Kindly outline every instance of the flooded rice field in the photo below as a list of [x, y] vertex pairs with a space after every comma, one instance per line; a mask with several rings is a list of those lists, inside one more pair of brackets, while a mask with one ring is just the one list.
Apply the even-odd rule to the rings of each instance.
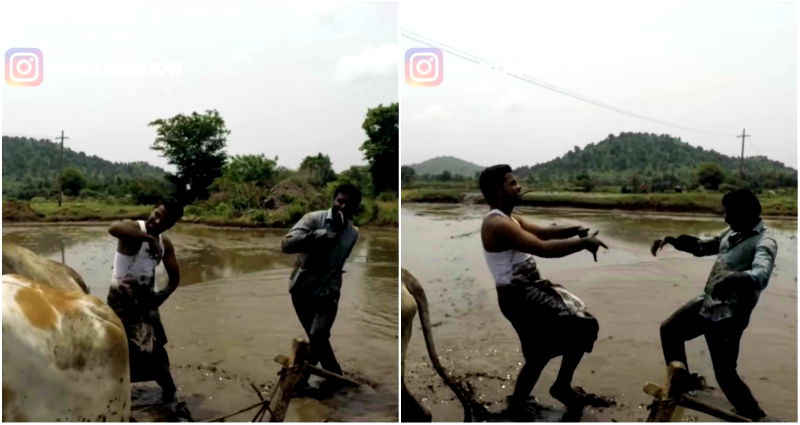
[[[169, 341], [167, 348], [180, 398], [184, 400], [195, 420], [208, 420], [259, 402], [253, 384], [268, 398], [280, 367], [273, 359], [278, 354], [289, 355], [293, 338], [305, 335], [293, 309], [288, 291], [288, 280], [295, 256], [280, 253], [280, 240], [287, 230], [216, 228], [182, 223], [165, 234], [173, 241], [181, 274], [180, 286], [160, 309]], [[326, 399], [297, 398], [292, 401], [286, 421], [397, 421], [397, 230], [368, 228], [360, 230], [360, 238], [345, 268], [339, 312], [332, 330], [331, 343], [346, 375], [366, 383], [357, 389], [343, 390]], [[116, 240], [107, 234], [108, 224], [3, 225], [3, 242], [22, 245], [41, 255], [71, 265], [90, 286], [91, 293], [105, 301], [111, 276]], [[134, 385], [134, 415], [144, 419], [158, 419], [157, 408], [149, 409], [161, 393], [155, 382]], [[250, 421], [256, 410], [232, 417], [227, 421]], [[166, 272], [158, 267], [157, 284], [166, 285]]]
[[[586, 251], [562, 259], [536, 259], [543, 278], [562, 284], [584, 301], [601, 326], [593, 352], [586, 355], [577, 370], [573, 384], [617, 400], [617, 407], [585, 410], [582, 421], [644, 421], [651, 398], [642, 391], [646, 381], [662, 384], [666, 373], [659, 338], [659, 324], [676, 309], [701, 292], [715, 257], [696, 258], [667, 246], [655, 258], [648, 252], [652, 241], [665, 235], [716, 235], [726, 227], [721, 217], [605, 211], [519, 208], [516, 212], [537, 223], [582, 224], [600, 231], [599, 236], [611, 249], [599, 252], [597, 264]], [[475, 386], [477, 396], [495, 413], [504, 409], [523, 359], [515, 331], [499, 310], [494, 283], [485, 262], [478, 231], [487, 206], [405, 204], [402, 210], [402, 265], [417, 277], [427, 292], [437, 349], [445, 367], [455, 375], [464, 377]], [[785, 421], [797, 420], [797, 223], [796, 219], [764, 219], [773, 232], [779, 246], [775, 269], [742, 338], [738, 370], [767, 413]], [[431, 410], [435, 421], [460, 421], [463, 417], [461, 406], [431, 368], [417, 321], [406, 359], [405, 380], [411, 391]], [[687, 342], [687, 356], [693, 371], [705, 376], [711, 386], [717, 387], [704, 338]], [[559, 357], [549, 363], [533, 392], [542, 405], [561, 407], [548, 393], [561, 361]], [[715, 418], [687, 410], [684, 419], [710, 421]], [[725, 400], [720, 391], [715, 390], [716, 398]]]

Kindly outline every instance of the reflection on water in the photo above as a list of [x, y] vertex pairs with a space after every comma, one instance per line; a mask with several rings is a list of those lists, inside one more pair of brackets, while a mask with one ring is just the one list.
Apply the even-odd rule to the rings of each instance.
[[[292, 266], [294, 258], [280, 252], [280, 241], [283, 231], [271, 229], [221, 229], [192, 225], [179, 225], [164, 234], [173, 242], [180, 269], [182, 286], [247, 273]], [[105, 226], [11, 226], [3, 228], [3, 242], [19, 244], [56, 261], [63, 261], [75, 269], [90, 286], [92, 294], [104, 300], [108, 290], [117, 240], [108, 234]], [[157, 269], [157, 280], [161, 286], [166, 284], [166, 274], [162, 266]]]

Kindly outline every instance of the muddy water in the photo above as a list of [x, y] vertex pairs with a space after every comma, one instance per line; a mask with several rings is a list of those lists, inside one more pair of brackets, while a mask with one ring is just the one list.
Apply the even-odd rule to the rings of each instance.
[[[662, 384], [665, 372], [659, 338], [659, 324], [676, 309], [701, 292], [714, 258], [696, 258], [666, 246], [656, 259], [649, 252], [650, 243], [661, 236], [683, 234], [718, 234], [725, 226], [720, 217], [523, 208], [517, 212], [538, 223], [583, 224], [600, 231], [600, 236], [612, 249], [600, 253], [597, 264], [586, 251], [561, 259], [536, 259], [544, 277], [565, 286], [581, 298], [600, 323], [600, 332], [593, 352], [584, 357], [573, 382], [589, 391], [614, 397], [619, 402], [616, 408], [586, 410], [582, 421], [641, 421], [647, 417], [646, 405], [652, 400], [641, 391], [646, 381]], [[484, 260], [478, 231], [486, 206], [404, 204], [402, 211], [402, 264], [422, 282], [430, 302], [434, 336], [444, 366], [454, 373], [468, 378], [492, 411], [502, 411], [523, 359], [514, 330], [498, 309], [494, 284]], [[738, 370], [768, 414], [787, 421], [797, 420], [797, 220], [765, 220], [774, 231], [779, 248], [773, 277], [760, 299], [741, 342]], [[436, 421], [461, 421], [461, 408], [429, 365], [417, 323], [406, 360], [406, 384], [431, 410]], [[699, 338], [687, 343], [688, 360], [692, 370], [706, 376], [711, 386], [717, 386], [704, 340]], [[533, 393], [542, 404], [561, 408], [547, 391], [554, 380], [561, 360], [556, 358], [548, 364]], [[711, 417], [687, 411], [695, 420], [714, 421]], [[718, 389], [713, 394], [724, 401]]]
[[[209, 419], [229, 413], [258, 402], [252, 383], [266, 396], [277, 379], [278, 365], [273, 360], [276, 354], [289, 354], [292, 338], [304, 335], [288, 295], [288, 277], [295, 257], [280, 253], [279, 242], [286, 230], [216, 228], [194, 225], [180, 225], [166, 233], [175, 246], [181, 273], [181, 286], [160, 309], [169, 340], [167, 347], [176, 384], [195, 420]], [[294, 399], [286, 420], [299, 421], [395, 421], [397, 417], [397, 230], [361, 229], [359, 241], [345, 267], [339, 313], [332, 331], [332, 345], [346, 374], [367, 383], [356, 390], [344, 390], [325, 400]], [[94, 295], [106, 300], [116, 241], [107, 234], [107, 224], [92, 225], [3, 226], [3, 243], [17, 243], [55, 260], [63, 260], [82, 275]], [[150, 407], [160, 393], [155, 384], [136, 384], [134, 406], [147, 420], [158, 416], [158, 410]], [[256, 412], [252, 411], [232, 417], [228, 421], [249, 421]], [[166, 273], [159, 266], [157, 280], [160, 285], [166, 284]]]

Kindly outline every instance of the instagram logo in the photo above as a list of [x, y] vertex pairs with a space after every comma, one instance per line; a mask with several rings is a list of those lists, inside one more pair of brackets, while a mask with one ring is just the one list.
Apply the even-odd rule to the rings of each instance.
[[8, 85], [15, 86], [37, 86], [41, 84], [43, 79], [43, 58], [42, 53], [39, 49], [33, 48], [13, 48], [6, 51], [5, 58], [5, 78]]
[[437, 48], [411, 48], [406, 51], [405, 58], [405, 79], [408, 84], [418, 86], [436, 86], [442, 83], [443, 75], [443, 56], [441, 50]]

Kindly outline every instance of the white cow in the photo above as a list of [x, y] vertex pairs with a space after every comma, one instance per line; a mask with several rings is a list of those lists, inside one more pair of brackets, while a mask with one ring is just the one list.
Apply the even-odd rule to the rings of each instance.
[[3, 282], [2, 351], [3, 356], [2, 421], [76, 422], [85, 421], [126, 421], [130, 418], [131, 400], [127, 339], [121, 321], [103, 301], [86, 293], [79, 275], [67, 266], [44, 259], [21, 247], [3, 244]]

